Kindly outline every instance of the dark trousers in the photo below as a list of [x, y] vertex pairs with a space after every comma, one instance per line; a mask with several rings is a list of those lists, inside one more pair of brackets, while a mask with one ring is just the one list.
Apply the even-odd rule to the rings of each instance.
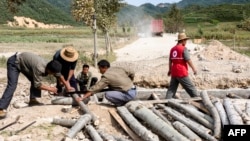
[[171, 77], [170, 84], [170, 85], [167, 91], [166, 98], [166, 99], [170, 99], [174, 97], [175, 95], [179, 84], [183, 85], [182, 86], [188, 94], [192, 97], [196, 97], [198, 96], [197, 91], [194, 85], [191, 81], [189, 77], [188, 76], [186, 77], [179, 78], [177, 77]]
[[[19, 76], [20, 72], [18, 69], [16, 62], [16, 55], [14, 55], [10, 57], [7, 62], [7, 73], [8, 83], [6, 88], [3, 94], [1, 99], [0, 100], [0, 109], [7, 109], [10, 103], [17, 86]], [[35, 86], [31, 84], [30, 91], [30, 98], [41, 97], [41, 90], [34, 87]], [[26, 76], [32, 83], [32, 79]]]

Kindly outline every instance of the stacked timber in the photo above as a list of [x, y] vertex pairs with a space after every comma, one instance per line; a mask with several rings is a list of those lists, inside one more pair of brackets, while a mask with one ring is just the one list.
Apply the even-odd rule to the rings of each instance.
[[[161, 99], [162, 94], [151, 93], [147, 100], [142, 100], [138, 99], [130, 102], [123, 106], [116, 108], [116, 111], [110, 112], [111, 114], [130, 137], [133, 141], [219, 141], [223, 140], [222, 137], [223, 129], [225, 125], [250, 125], [250, 100], [247, 99], [248, 96], [233, 94], [225, 94], [224, 97], [211, 94], [207, 91], [200, 91], [200, 97], [191, 98], [181, 97], [181, 95], [176, 99]], [[71, 128], [66, 136], [73, 139], [78, 131], [85, 130], [93, 140], [107, 140], [111, 141], [120, 140], [129, 140], [127, 139], [117, 139], [115, 136], [109, 135], [95, 127], [98, 120], [87, 108], [87, 105], [81, 102], [77, 102], [85, 114], [77, 120], [69, 120], [65, 121], [61, 119], [54, 119], [54, 124], [57, 124]], [[73, 95], [73, 98], [77, 98], [77, 95]]]

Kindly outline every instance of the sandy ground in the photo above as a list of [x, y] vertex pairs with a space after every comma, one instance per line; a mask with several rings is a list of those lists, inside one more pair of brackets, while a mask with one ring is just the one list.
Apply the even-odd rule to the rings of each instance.
[[[29, 81], [25, 78], [22, 75], [19, 80], [18, 87], [13, 98], [10, 106], [8, 109], [8, 114], [7, 118], [0, 120], [0, 128], [1, 128], [15, 120], [17, 116], [20, 116], [20, 120], [15, 124], [1, 131], [0, 132], [0, 141], [6, 140], [9, 141], [61, 141], [69, 129], [69, 128], [51, 124], [51, 120], [56, 117], [69, 119], [78, 118], [82, 113], [74, 107], [72, 109], [69, 113], [62, 112], [63, 105], [51, 105], [51, 100], [54, 96], [50, 96], [47, 92], [43, 92], [43, 97], [38, 100], [42, 102], [46, 105], [21, 108], [15, 108], [16, 104], [23, 104], [29, 100]], [[227, 47], [217, 41], [213, 41], [208, 45], [201, 45], [193, 44], [190, 39], [187, 46], [190, 51], [193, 61], [199, 72], [196, 76], [192, 75], [192, 71], [190, 71], [190, 77], [198, 89], [229, 88], [235, 87], [244, 88], [248, 88], [250, 83], [249, 76], [250, 62], [248, 57], [239, 54], [231, 50]], [[116, 61], [111, 64], [114, 66], [133, 67], [136, 72], [135, 82], [139, 87], [148, 88], [167, 88], [169, 83], [170, 78], [167, 76], [168, 56], [170, 48], [176, 44], [176, 34], [164, 34], [164, 37], [148, 37], [140, 38], [136, 41], [122, 48], [115, 51], [118, 57]], [[100, 124], [97, 128], [101, 129], [110, 134], [126, 138], [127, 136], [121, 128], [111, 117], [108, 111], [111, 107], [103, 105], [97, 105], [92, 103], [88, 105], [91, 111], [99, 118]], [[6, 69], [1, 68], [0, 75], [1, 82], [0, 87], [0, 97], [6, 86]], [[17, 135], [11, 135], [11, 132], [20, 129], [33, 121], [37, 122]], [[76, 139], [85, 141], [89, 140], [89, 136], [85, 133], [79, 132]]]

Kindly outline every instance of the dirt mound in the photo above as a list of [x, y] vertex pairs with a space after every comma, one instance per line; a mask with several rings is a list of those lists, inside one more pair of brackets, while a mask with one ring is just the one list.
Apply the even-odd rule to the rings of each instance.
[[12, 22], [8, 21], [7, 24], [8, 26], [13, 27], [19, 27], [34, 28], [41, 28], [45, 29], [56, 28], [68, 28], [72, 27], [68, 25], [50, 24], [46, 24], [39, 22], [38, 22], [35, 20], [30, 18], [24, 17], [22, 17], [14, 16], [14, 21]]
[[249, 57], [245, 56], [234, 51], [220, 42], [216, 40], [213, 41], [198, 54], [202, 55], [199, 57], [204, 57], [204, 59], [206, 59], [210, 61], [215, 60], [226, 60], [239, 61], [243, 62], [248, 61], [250, 60]]

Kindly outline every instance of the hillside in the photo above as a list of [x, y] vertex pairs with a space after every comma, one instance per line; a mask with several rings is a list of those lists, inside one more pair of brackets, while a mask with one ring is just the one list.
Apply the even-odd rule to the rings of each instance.
[[[82, 23], [77, 23], [74, 19], [71, 14], [71, 0], [59, 0], [61, 1], [53, 0], [43, 0], [35, 1], [31, 0], [27, 0], [24, 4], [19, 7], [20, 11], [14, 15], [19, 16], [23, 16], [31, 18], [39, 22], [42, 22], [46, 24], [55, 24], [78, 25]], [[243, 14], [238, 11], [244, 9], [246, 14], [250, 12], [245, 10], [250, 8], [244, 7], [246, 3], [250, 3], [250, 0], [208, 0], [210, 1], [204, 0], [183, 0], [178, 3], [176, 3], [178, 7], [180, 7], [185, 10], [184, 13], [188, 16], [193, 17], [197, 17], [196, 14], [203, 13], [207, 16], [208, 19], [220, 19], [222, 15], [223, 19], [237, 20], [241, 20]], [[157, 17], [163, 15], [168, 11], [171, 4], [167, 3], [160, 3], [156, 6], [149, 3], [146, 3], [138, 7], [130, 5], [128, 5], [121, 9], [117, 15], [118, 17], [118, 21], [119, 25], [133, 25], [136, 23], [142, 23], [142, 19], [149, 19], [153, 17]], [[0, 8], [1, 12], [0, 15], [0, 24], [6, 24], [6, 21], [12, 21], [14, 14], [10, 13], [7, 9], [7, 5], [5, 0], [0, 2]], [[227, 4], [233, 6], [224, 7], [220, 6], [220, 4]], [[191, 9], [193, 8], [184, 9], [188, 7], [198, 7], [198, 9]], [[231, 14], [233, 14], [235, 19], [232, 19]], [[220, 11], [222, 9], [225, 8], [225, 10], [221, 12]], [[217, 10], [210, 10], [214, 8]], [[217, 15], [219, 11], [220, 13], [221, 14]]]
[[[24, 4], [19, 7], [19, 11], [14, 15], [19, 16], [23, 16], [28, 17], [47, 24], [52, 24], [50, 23], [56, 24], [75, 25], [76, 23], [70, 13], [70, 4], [69, 6], [70, 1], [68, 0], [59, 1], [47, 0], [43, 0], [35, 1], [31, 0], [27, 0]], [[0, 17], [0, 22], [1, 24], [5, 24], [7, 20], [12, 20], [14, 14], [12, 14], [8, 11], [6, 1], [0, 1], [0, 8], [1, 12]]]

